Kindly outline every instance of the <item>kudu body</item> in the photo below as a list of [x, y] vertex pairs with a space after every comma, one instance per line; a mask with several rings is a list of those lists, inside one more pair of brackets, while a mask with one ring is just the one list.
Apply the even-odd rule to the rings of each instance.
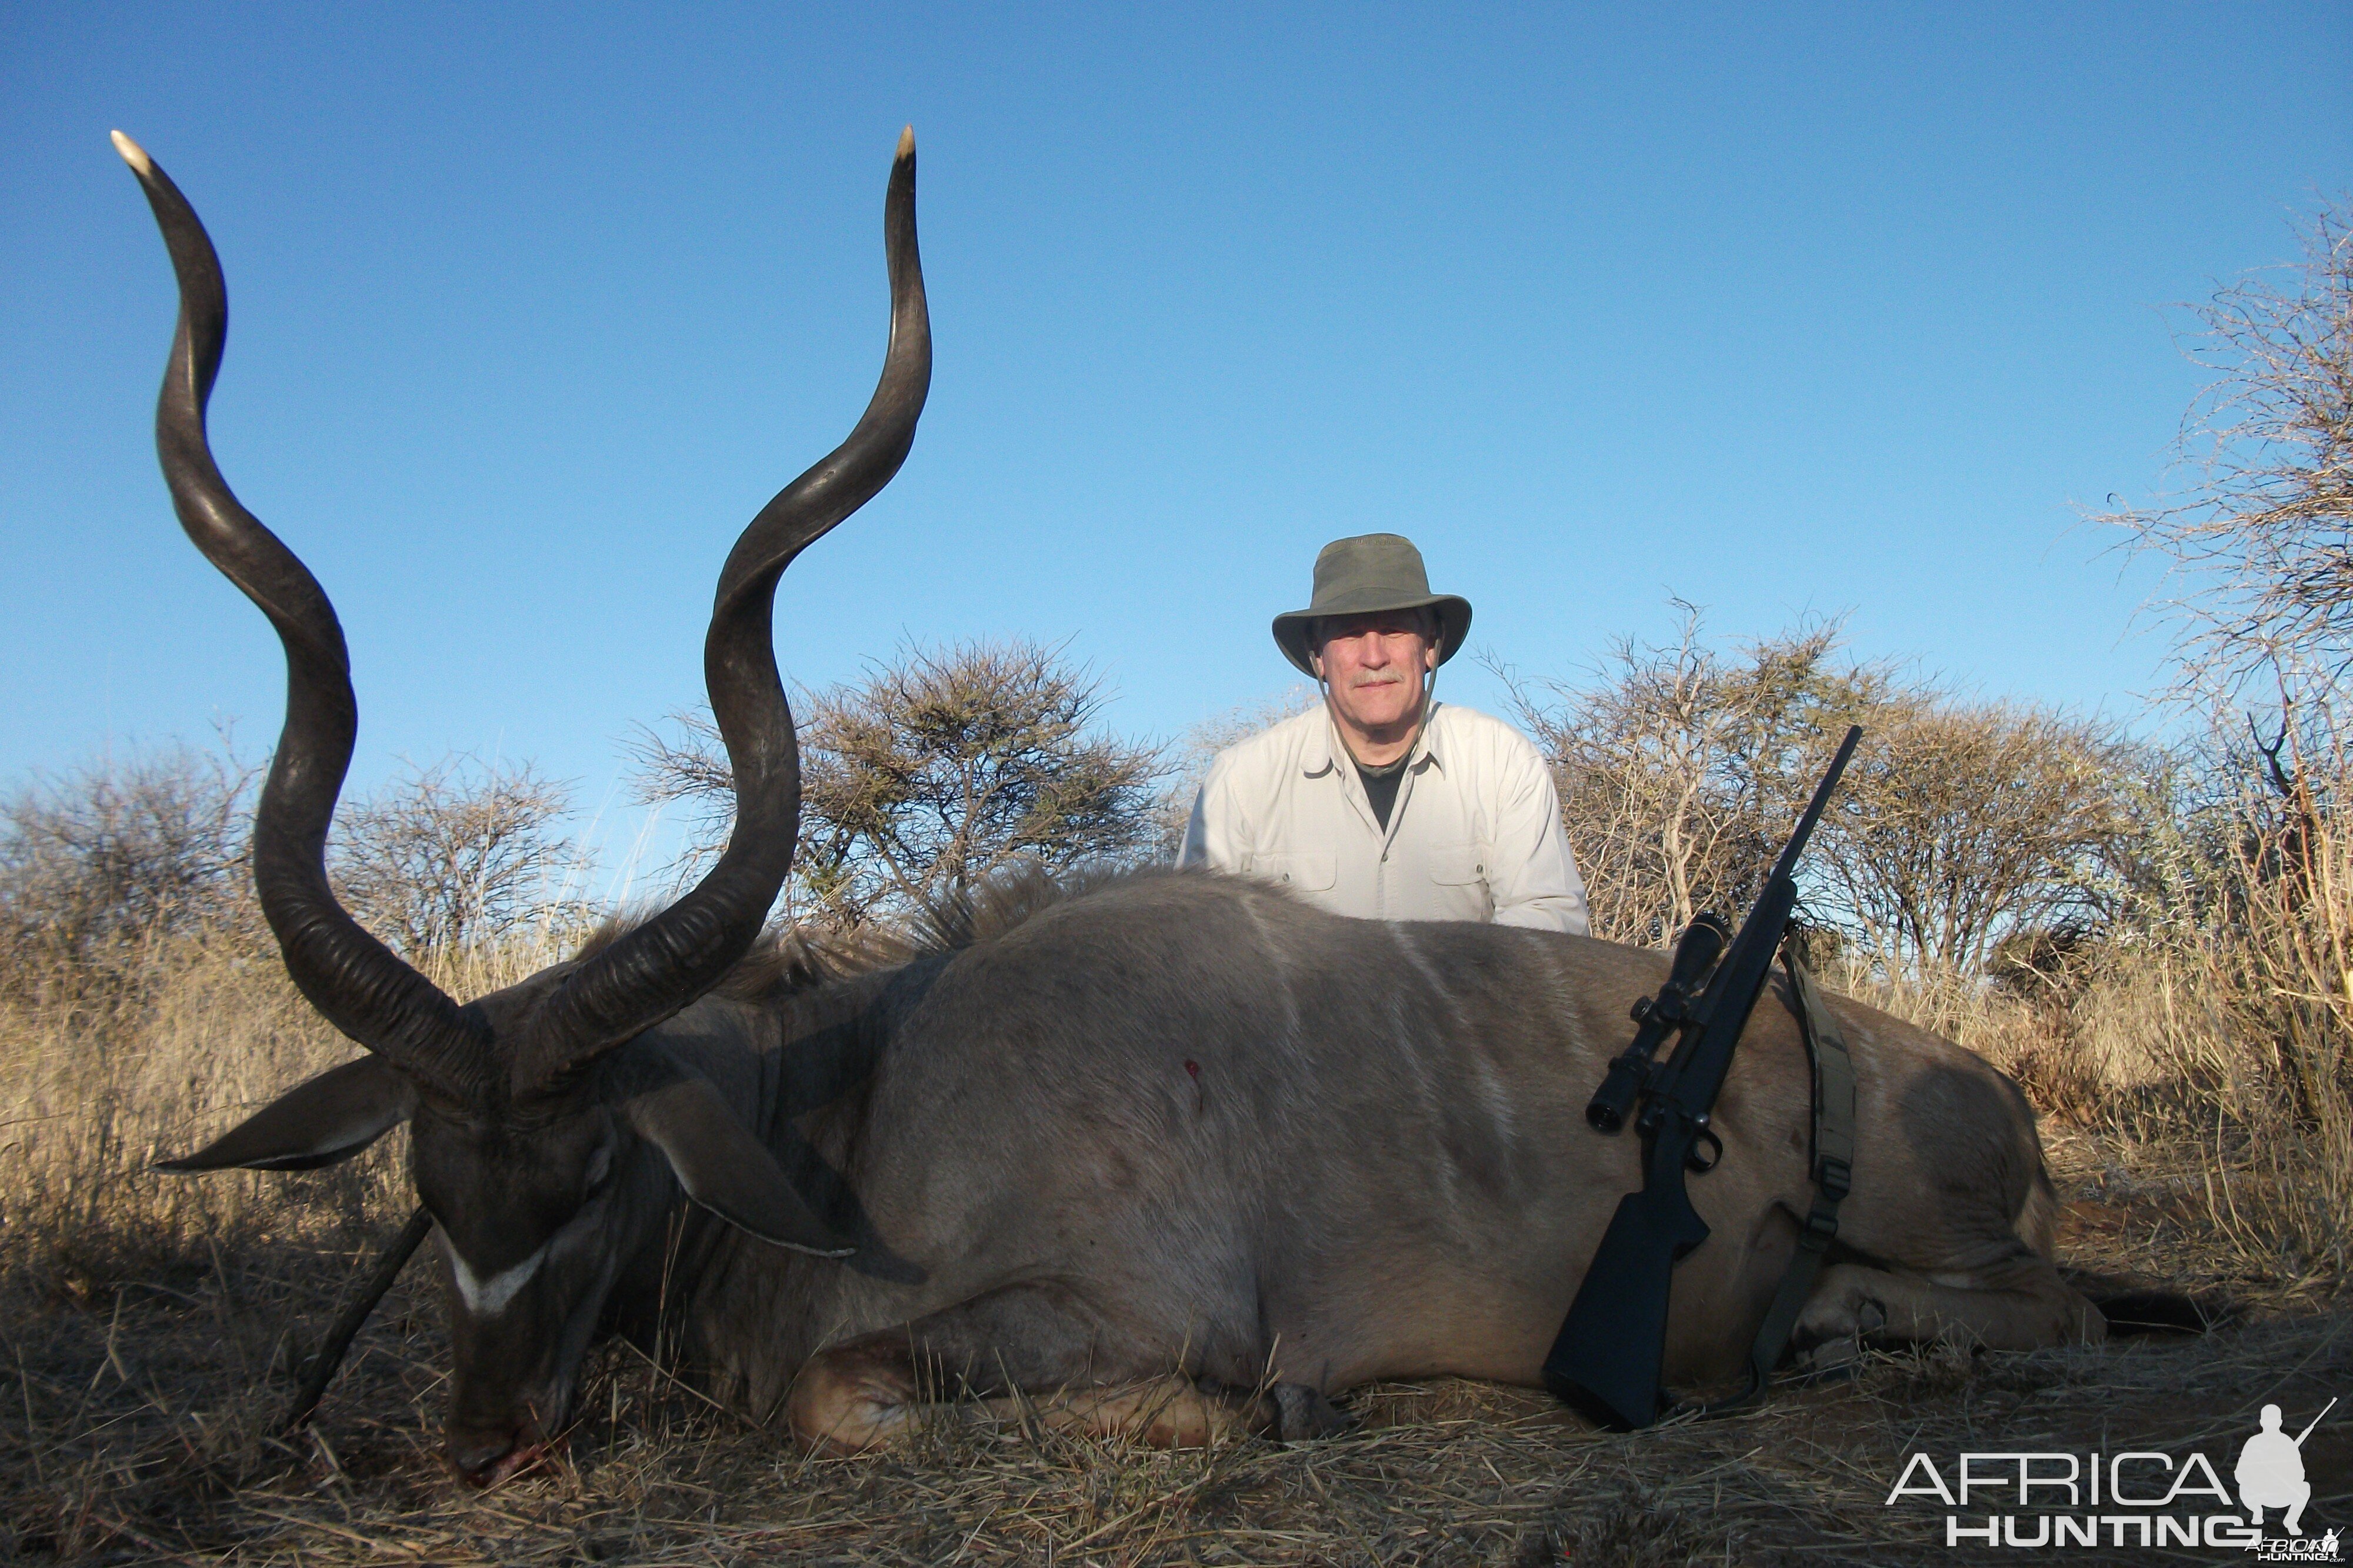
[[[227, 322], [217, 263], [193, 211], [142, 151], [117, 139], [158, 214], [180, 280], [183, 313], [157, 419], [164, 472], [189, 535], [273, 620], [289, 652], [289, 715], [254, 829], [257, 884], [292, 976], [323, 1015], [373, 1054], [305, 1083], [173, 1170], [311, 1167], [349, 1156], [406, 1120], [416, 1187], [435, 1218], [451, 1327], [450, 1457], [475, 1481], [511, 1474], [568, 1422], [586, 1352], [598, 1331], [673, 1329], [726, 1395], [762, 1417], [781, 1408], [802, 1444], [855, 1449], [902, 1431], [935, 1394], [1018, 1398], [1046, 1418], [1183, 1443], [1238, 1423], [1309, 1436], [1338, 1421], [1324, 1396], [1370, 1378], [1453, 1373], [1530, 1384], [1620, 1194], [1639, 1184], [1636, 1142], [1588, 1131], [1581, 1110], [1666, 959], [1591, 940], [1473, 924], [1388, 924], [1335, 918], [1253, 883], [1196, 873], [1137, 873], [1061, 896], [1014, 886], [982, 894], [959, 937], [828, 975], [754, 947], [795, 845], [799, 790], [792, 727], [770, 650], [771, 595], [786, 563], [886, 483], [909, 447], [929, 379], [929, 333], [914, 237], [913, 136], [903, 139], [886, 205], [893, 330], [881, 387], [851, 438], [764, 509], [726, 563], [706, 650], [707, 680], [737, 778], [738, 826], [716, 868], [668, 911], [512, 988], [459, 1006], [356, 926], [328, 889], [322, 856], [356, 723], [339, 626], [309, 572], [238, 505], [212, 463], [202, 420]], [[1837, 998], [1861, 1079], [1856, 1187], [1799, 1337], [1960, 1338], [2020, 1348], [2101, 1334], [2102, 1318], [2050, 1262], [2053, 1205], [2030, 1111], [2011, 1084], [1968, 1052]], [[1807, 1208], [1808, 1065], [1786, 1007], [1760, 1005], [1716, 1110], [1724, 1161], [1690, 1190], [1715, 1238], [1678, 1270], [1667, 1352], [1670, 1381], [1705, 1384], [1737, 1370]]]

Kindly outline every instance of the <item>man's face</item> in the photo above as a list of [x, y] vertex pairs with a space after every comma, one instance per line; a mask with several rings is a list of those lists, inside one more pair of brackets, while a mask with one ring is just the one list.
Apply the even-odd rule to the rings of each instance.
[[1341, 718], [1358, 731], [1376, 733], [1412, 724], [1419, 716], [1425, 672], [1434, 668], [1438, 652], [1432, 618], [1426, 611], [1406, 610], [1328, 618], [1319, 624], [1315, 659]]

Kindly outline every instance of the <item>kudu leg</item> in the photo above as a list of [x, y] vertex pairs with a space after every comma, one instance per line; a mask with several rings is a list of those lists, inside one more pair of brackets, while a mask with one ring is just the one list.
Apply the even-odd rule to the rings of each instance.
[[2048, 1260], [2029, 1256], [1965, 1274], [1923, 1277], [1842, 1262], [1825, 1268], [1799, 1319], [1796, 1338], [1802, 1343], [1856, 1337], [1881, 1342], [1924, 1343], [1947, 1341], [2000, 1350], [2031, 1350], [2059, 1344], [2100, 1342], [2107, 1333], [2100, 1310], [2064, 1281]]
[[[1284, 1396], [1282, 1388], [1262, 1400], [1205, 1389], [1187, 1375], [1167, 1370], [1172, 1355], [1115, 1345], [1096, 1316], [1058, 1291], [1018, 1287], [831, 1347], [805, 1363], [786, 1401], [785, 1414], [793, 1439], [804, 1451], [838, 1455], [859, 1452], [910, 1436], [934, 1421], [983, 1418], [1036, 1422], [1048, 1429], [1120, 1436], [1163, 1447], [1202, 1447], [1232, 1436], [1270, 1431], [1290, 1437], [1289, 1408], [1329, 1410], [1317, 1394]], [[976, 1397], [961, 1405], [947, 1402], [955, 1393]]]
[[1342, 1434], [1356, 1426], [1356, 1417], [1332, 1405], [1322, 1392], [1301, 1384], [1275, 1383], [1260, 1397], [1242, 1392], [1208, 1388], [1189, 1377], [1174, 1374], [1155, 1380], [1099, 1388], [1062, 1389], [1040, 1395], [1000, 1396], [980, 1402], [980, 1407], [993, 1419], [1036, 1422], [1048, 1429], [1075, 1431], [1095, 1436], [1118, 1436], [1161, 1448], [1203, 1447], [1241, 1436], [1265, 1436], [1292, 1444]]

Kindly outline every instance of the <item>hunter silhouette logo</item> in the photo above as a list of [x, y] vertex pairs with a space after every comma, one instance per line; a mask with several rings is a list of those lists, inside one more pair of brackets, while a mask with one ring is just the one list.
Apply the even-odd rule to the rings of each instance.
[[[1945, 1506], [1945, 1544], [2063, 1549], [2073, 1546], [2237, 1548], [2260, 1561], [2341, 1562], [2341, 1538], [2335, 1528], [2316, 1537], [2302, 1534], [2303, 1516], [2314, 1492], [2304, 1464], [2305, 1442], [2338, 1402], [2335, 1398], [2292, 1436], [2276, 1404], [2261, 1408], [2258, 1430], [2242, 1443], [2232, 1474], [2236, 1498], [2206, 1452], [2180, 1455], [2151, 1450], [2103, 1453], [1998, 1451], [1961, 1453], [1943, 1468], [1926, 1452], [1911, 1453], [1885, 1502], [1892, 1508], [1908, 1499], [1933, 1499]], [[2276, 1509], [2278, 1535], [2266, 1534], [2264, 1515]], [[1970, 1514], [1989, 1502], [2009, 1511]]]
[[2246, 1441], [2234, 1470], [2242, 1504], [2247, 1509], [2250, 1525], [2261, 1529], [2266, 1508], [2284, 1509], [2281, 1523], [2288, 1537], [2267, 1539], [2257, 1549], [2260, 1559], [2337, 1561], [2339, 1555], [2337, 1531], [2331, 1528], [2318, 1542], [2301, 1542], [2301, 1519], [2313, 1490], [2305, 1472], [2302, 1450], [2305, 1441], [2337, 1402], [2335, 1398], [2292, 1439], [2282, 1429], [2282, 1408], [2266, 1404], [2260, 1412], [2260, 1430]]
[[2311, 1496], [2311, 1485], [2306, 1478], [2301, 1449], [2306, 1439], [2337, 1401], [2333, 1397], [2328, 1406], [2292, 1440], [2281, 1430], [2282, 1410], [2277, 1405], [2264, 1405], [2260, 1413], [2261, 1430], [2246, 1441], [2234, 1471], [2242, 1503], [2249, 1510], [2249, 1523], [2260, 1527], [2266, 1508], [2284, 1508], [2282, 1526], [2290, 1536], [2301, 1535], [2301, 1515]]

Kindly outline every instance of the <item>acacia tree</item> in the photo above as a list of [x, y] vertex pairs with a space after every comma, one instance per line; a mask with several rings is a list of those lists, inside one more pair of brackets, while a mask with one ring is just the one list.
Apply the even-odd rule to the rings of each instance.
[[2189, 353], [2216, 376], [2186, 414], [2176, 444], [2177, 468], [2189, 481], [2157, 505], [2098, 517], [2130, 532], [2132, 546], [2170, 558], [2181, 591], [2164, 606], [2177, 623], [2178, 696], [2206, 706], [2210, 732], [2184, 753], [2192, 782], [2179, 838], [2180, 874], [2152, 889], [2142, 911], [2162, 930], [2191, 931], [2204, 956], [2230, 952], [2247, 995], [2265, 998], [2253, 1029], [2276, 1032], [2283, 1063], [2332, 1062], [2326, 1074], [2347, 1074], [2353, 994], [2353, 897], [2347, 896], [2348, 846], [2342, 821], [2353, 743], [2345, 706], [2347, 672], [2353, 668], [2353, 197], [2324, 201], [2299, 227], [2300, 262], [2221, 289], [2193, 311], [2201, 328]]
[[2189, 482], [2158, 506], [2098, 514], [2096, 520], [2129, 531], [2134, 547], [2170, 557], [2183, 590], [2168, 606], [2180, 616], [2179, 651], [2192, 684], [2232, 693], [2251, 680], [2339, 683], [2353, 660], [2353, 215], [2343, 196], [2324, 204], [2299, 230], [2304, 254], [2280, 284], [2253, 278], [2220, 289], [2194, 312], [2202, 329], [2188, 350], [2195, 362], [2218, 374], [2186, 416], [2176, 443], [2177, 467]]
[[[1142, 858], [1156, 844], [1155, 783], [1167, 772], [1159, 750], [1099, 732], [1101, 682], [1052, 647], [1018, 639], [903, 649], [892, 666], [873, 668], [866, 679], [802, 697], [803, 821], [784, 913], [844, 926], [913, 910], [963, 891], [1018, 860], [1055, 868]], [[700, 812], [692, 854], [714, 852], [732, 822], [732, 774], [707, 714], [673, 715], [677, 739], [646, 731], [634, 747], [641, 801], [688, 803]]]
[[1878, 700], [1887, 678], [1874, 668], [1834, 665], [1835, 627], [1808, 627], [1754, 644], [1736, 657], [1707, 644], [1698, 609], [1678, 602], [1681, 617], [1675, 640], [1660, 646], [1620, 637], [1588, 683], [1551, 682], [1533, 688], [1507, 678], [1516, 715], [1553, 765], [1569, 840], [1586, 883], [1595, 933], [1612, 940], [1657, 944], [1668, 942], [1700, 910], [1736, 911], [1751, 900], [1815, 776], [1852, 718]]
[[1727, 652], [1707, 642], [1696, 610], [1685, 605], [1675, 639], [1654, 647], [1622, 638], [1586, 686], [1514, 687], [1518, 716], [1553, 763], [1566, 825], [1586, 881], [1596, 934], [1637, 943], [1664, 944], [1703, 909], [1735, 916], [1749, 903], [1848, 724], [1862, 723], [1867, 733], [1800, 872], [1808, 920], [1856, 942], [1870, 962], [1888, 971], [1980, 970], [2010, 932], [2078, 921], [2113, 890], [2117, 859], [2135, 829], [2126, 797], [2138, 758], [2104, 726], [2031, 707], [1964, 701], [1925, 683], [1899, 681], [1887, 668], [1840, 661], [1835, 626], [1803, 627]]
[[2128, 795], [2137, 765], [2132, 750], [2105, 725], [2021, 704], [1959, 701], [1927, 690], [1890, 694], [1864, 716], [1868, 736], [1846, 775], [1840, 809], [1827, 815], [1816, 863], [1837, 893], [1841, 921], [1875, 964], [1890, 972], [1981, 973], [2001, 939], [2014, 932], [2067, 931], [2086, 923], [2100, 903], [2116, 858], [2137, 829]]
[[[217, 753], [174, 746], [34, 782], [0, 803], [0, 990], [34, 975], [81, 984], [116, 972], [144, 939], [208, 928], [263, 938], [248, 876], [248, 826], [258, 765], [240, 761], [226, 744]], [[561, 883], [581, 865], [580, 852], [559, 833], [569, 793], [526, 764], [486, 765], [459, 756], [409, 773], [338, 815], [330, 867], [341, 897], [384, 938], [417, 958], [459, 946], [522, 920], [568, 908]]]
[[454, 756], [408, 772], [339, 815], [331, 868], [343, 899], [364, 922], [414, 960], [452, 951], [523, 921], [562, 915], [573, 906], [565, 885], [581, 868], [582, 854], [558, 829], [570, 809], [569, 789], [523, 763], [484, 763], [470, 757]]
[[53, 777], [37, 777], [0, 802], [0, 992], [45, 975], [79, 984], [111, 972], [142, 939], [230, 919], [239, 912], [247, 851], [245, 823], [255, 768], [236, 759], [225, 747], [218, 755], [176, 747], [89, 764]]

